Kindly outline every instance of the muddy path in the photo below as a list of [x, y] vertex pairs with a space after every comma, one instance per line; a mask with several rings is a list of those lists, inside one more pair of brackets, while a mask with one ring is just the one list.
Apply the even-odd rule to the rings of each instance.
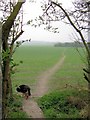
[[65, 56], [61, 57], [63, 58], [59, 58], [61, 59], [52, 67], [46, 71], [41, 74], [41, 75], [37, 77], [37, 81], [38, 81], [35, 87], [35, 91], [33, 91], [32, 96], [32, 97], [27, 100], [24, 100], [23, 103], [23, 110], [27, 113], [28, 117], [37, 118], [44, 118], [43, 112], [42, 112], [37, 103], [35, 100], [35, 98], [41, 97], [42, 96], [47, 93], [48, 89], [48, 82], [49, 80], [55, 72], [59, 69], [60, 69], [64, 62]]

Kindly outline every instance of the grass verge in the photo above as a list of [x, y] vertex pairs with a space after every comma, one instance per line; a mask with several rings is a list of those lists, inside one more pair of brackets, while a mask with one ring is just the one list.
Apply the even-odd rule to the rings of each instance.
[[11, 118], [9, 119], [13, 118], [15, 119], [16, 118], [28, 118], [28, 117], [24, 111], [23, 113], [22, 105], [22, 101], [23, 101], [22, 97], [18, 96], [19, 95], [14, 95], [13, 98], [13, 100], [10, 100], [9, 98], [8, 103], [8, 107], [7, 105], [8, 112], [7, 110], [8, 115], [7, 113], [7, 118]]
[[66, 91], [67, 90], [61, 91], [57, 91], [50, 93], [49, 94], [42, 97], [38, 99], [38, 103], [40, 107], [43, 111], [46, 118], [86, 118], [87, 116], [87, 110], [88, 96], [87, 91], [80, 91], [72, 89], [72, 92], [71, 90], [69, 91], [70, 90]]

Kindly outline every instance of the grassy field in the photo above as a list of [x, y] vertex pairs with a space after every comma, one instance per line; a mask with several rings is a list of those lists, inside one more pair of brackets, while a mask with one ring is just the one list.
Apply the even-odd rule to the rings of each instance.
[[[81, 58], [75, 48], [63, 48], [48, 46], [41, 46], [43, 47], [37, 46], [23, 46], [19, 48], [18, 48], [14, 56], [15, 62], [19, 63], [19, 61], [23, 61], [24, 62], [17, 67], [15, 75], [14, 74], [12, 78], [13, 80], [13, 87], [15, 90], [15, 85], [24, 84], [31, 84], [29, 85], [33, 86], [37, 80], [37, 76], [41, 73], [46, 70], [52, 66], [62, 57], [63, 53], [65, 54], [66, 58], [64, 63], [61, 69], [57, 72], [55, 74], [52, 78], [50, 82], [50, 83], [56, 90], [59, 86], [60, 88], [65, 84], [74, 84], [85, 85], [86, 81], [83, 78], [82, 69], [84, 65], [83, 60], [82, 62]], [[80, 48], [81, 54], [83, 52]], [[52, 85], [56, 85], [56, 87], [54, 86]]]
[[48, 47], [44, 46], [42, 47], [36, 46], [23, 46], [18, 49], [17, 50], [14, 56], [15, 62], [20, 63], [18, 62], [22, 60], [24, 62], [17, 67], [15, 75], [12, 76], [13, 82], [13, 91], [15, 88], [15, 86], [23, 83], [24, 84], [28, 84], [32, 87], [30, 88], [33, 88], [33, 86], [37, 81], [37, 76], [41, 74], [41, 73], [49, 68], [55, 64], [62, 56], [64, 49], [60, 48], [51, 47], [47, 46]]
[[[85, 80], [83, 76], [83, 70], [82, 70], [85, 66], [86, 65], [85, 62], [85, 55], [82, 48], [80, 49], [79, 50], [80, 54], [81, 53], [81, 56], [80, 56], [76, 49], [74, 48], [66, 48], [65, 53], [65, 57], [66, 55], [65, 61], [61, 69], [56, 72], [51, 79], [49, 83], [51, 87], [50, 90], [56, 90], [60, 89], [62, 90], [66, 85], [67, 83], [68, 87], [72, 86], [70, 87], [76, 87], [77, 90], [77, 87], [82, 87], [80, 88], [85, 87], [87, 86], [87, 82]], [[80, 57], [82, 56], [84, 57]]]
[[[56, 105], [57, 106], [53, 106], [51, 103], [49, 106], [51, 105], [51, 107], [46, 109], [47, 104], [44, 111], [42, 104], [44, 105], [43, 102], [44, 102], [48, 103], [50, 99], [52, 102], [53, 103], [55, 101], [54, 97], [59, 95], [60, 94], [66, 95], [66, 97], [69, 91], [70, 95], [72, 95], [73, 91], [72, 87], [73, 89], [74, 87], [74, 92], [79, 90], [78, 88], [82, 89], [87, 87], [87, 83], [84, 79], [83, 77], [83, 73], [82, 68], [85, 67], [85, 55], [83, 52], [82, 48], [79, 48], [79, 52], [82, 54], [83, 58], [82, 58], [76, 50], [75, 48], [69, 48], [71, 47], [66, 48], [62, 47], [63, 48], [58, 47], [48, 46], [20, 46], [22, 47], [18, 48], [14, 56], [14, 59], [16, 63], [19, 63], [19, 61], [23, 61], [23, 63], [19, 65], [16, 69], [16, 72], [13, 76], [12, 74], [13, 91], [16, 95], [16, 91], [15, 90], [17, 85], [23, 84], [27, 84], [30, 85], [32, 90], [34, 89], [35, 85], [37, 82], [37, 76], [38, 76], [44, 71], [51, 67], [58, 62], [58, 61], [63, 55], [64, 53], [65, 57], [66, 55], [64, 63], [60, 69], [52, 76], [49, 82], [49, 90], [50, 94], [47, 96], [45, 96], [39, 100], [39, 104], [44, 112], [45, 116], [48, 117], [60, 117], [60, 114], [58, 114], [57, 109], [55, 112], [55, 108], [53, 112], [53, 107], [57, 107], [59, 105], [55, 103]], [[77, 108], [73, 108], [73, 109], [74, 110], [70, 109], [69, 113], [71, 110], [73, 115], [74, 111], [76, 111], [74, 117], [76, 116], [77, 118], [78, 114], [78, 110], [76, 110], [75, 109]], [[62, 114], [61, 118], [62, 117], [66, 115], [67, 117], [67, 114], [61, 113]], [[58, 98], [58, 103], [59, 101], [63, 98]], [[58, 93], [57, 91], [62, 91], [62, 93]], [[68, 109], [68, 105], [65, 109], [65, 110]], [[66, 103], [65, 101], [63, 102], [63, 101], [61, 102], [67, 104]], [[64, 90], [68, 91], [68, 92], [64, 92]], [[53, 116], [56, 114], [57, 112], [57, 116]], [[84, 96], [81, 95], [82, 99]], [[71, 91], [72, 89], [72, 93]], [[70, 114], [68, 115], [70, 116]], [[71, 118], [72, 116], [71, 114]], [[63, 105], [64, 107], [64, 104]]]

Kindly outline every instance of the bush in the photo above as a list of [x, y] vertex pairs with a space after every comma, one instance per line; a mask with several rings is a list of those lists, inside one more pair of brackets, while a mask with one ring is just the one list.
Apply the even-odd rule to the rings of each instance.
[[82, 99], [82, 94], [78, 93], [78, 90], [77, 92], [72, 90], [73, 91], [57, 91], [44, 96], [40, 98], [39, 97], [38, 103], [40, 107], [43, 111], [46, 117], [51, 118], [49, 117], [54, 118], [69, 118], [71, 117], [76, 118], [80, 117], [79, 113], [81, 109], [83, 109], [86, 105], [85, 101], [82, 100], [81, 97]]
[[23, 112], [22, 107], [22, 101], [21, 103], [22, 99], [20, 96], [15, 95], [12, 100], [10, 98], [8, 101], [7, 110], [8, 108], [7, 117], [8, 118], [27, 118], [27, 116], [25, 112]]
[[48, 109], [45, 111], [45, 114], [46, 118], [56, 118], [57, 115], [54, 109], [52, 108]]

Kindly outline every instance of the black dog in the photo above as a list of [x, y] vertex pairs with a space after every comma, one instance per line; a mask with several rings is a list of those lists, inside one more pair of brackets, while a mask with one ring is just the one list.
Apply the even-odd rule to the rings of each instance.
[[29, 96], [31, 96], [30, 87], [26, 85], [21, 85], [15, 89], [18, 90], [16, 91], [23, 93], [24, 94], [26, 99], [28, 99]]

